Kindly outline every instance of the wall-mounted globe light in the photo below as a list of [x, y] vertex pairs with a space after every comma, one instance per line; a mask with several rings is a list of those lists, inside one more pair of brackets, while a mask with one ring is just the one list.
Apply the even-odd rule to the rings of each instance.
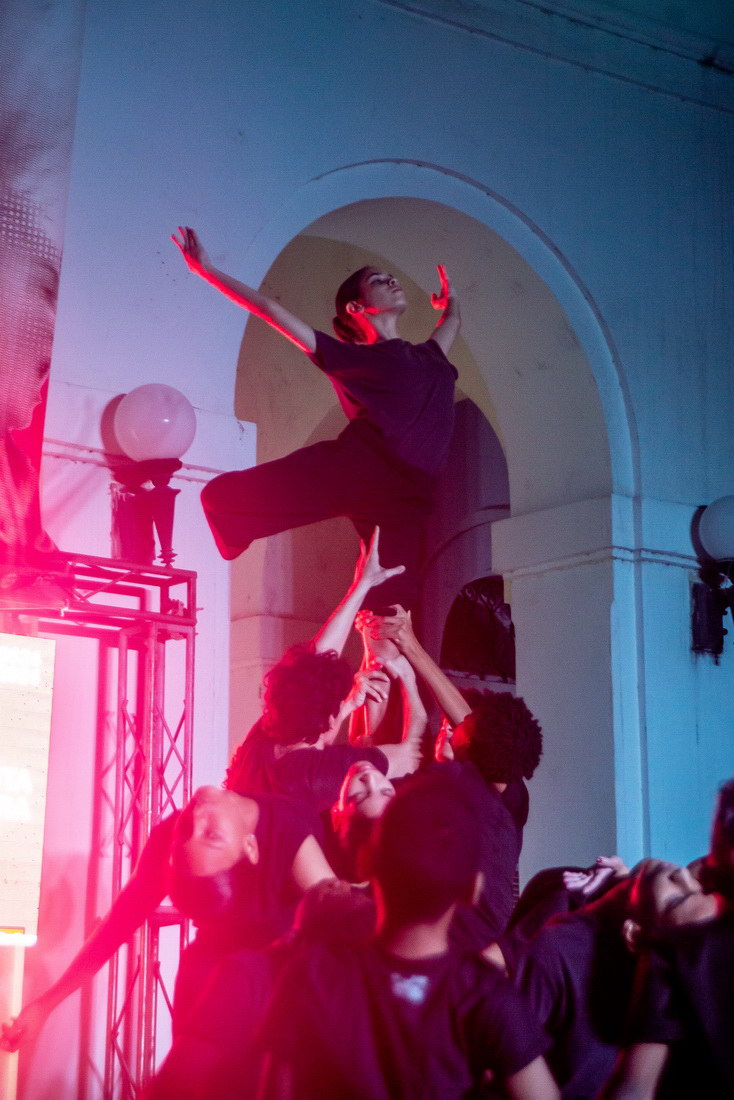
[[734, 496], [728, 495], [717, 499], [708, 506], [699, 510], [695, 518], [693, 535], [700, 563], [699, 580], [692, 587], [692, 647], [694, 652], [711, 654], [717, 663], [722, 652], [727, 631], [723, 625], [727, 611], [734, 613], [734, 588], [732, 584], [732, 573], [734, 566]]
[[113, 553], [125, 560], [153, 564], [155, 553], [153, 526], [157, 532], [160, 544], [160, 559], [169, 567], [176, 556], [172, 546], [174, 503], [178, 491], [169, 486], [170, 477], [182, 466], [180, 459], [193, 441], [196, 428], [195, 412], [185, 395], [167, 384], [151, 383], [135, 388], [123, 397], [115, 411], [113, 425], [118, 445], [131, 461], [115, 465], [115, 478], [119, 486], [113, 516]]
[[184, 394], [169, 385], [152, 383], [135, 388], [123, 397], [115, 411], [114, 422], [114, 432], [120, 447], [134, 462], [162, 459], [180, 459], [192, 443], [196, 429], [196, 416], [192, 406]]

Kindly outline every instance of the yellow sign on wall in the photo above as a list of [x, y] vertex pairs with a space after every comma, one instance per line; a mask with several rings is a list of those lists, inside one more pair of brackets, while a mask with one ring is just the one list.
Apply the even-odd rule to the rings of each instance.
[[0, 633], [0, 943], [31, 944], [36, 942], [40, 889], [53, 685], [55, 644], [53, 640], [12, 635]]

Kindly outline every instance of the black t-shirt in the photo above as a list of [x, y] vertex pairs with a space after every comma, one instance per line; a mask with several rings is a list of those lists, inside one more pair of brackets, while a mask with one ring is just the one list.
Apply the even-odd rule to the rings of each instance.
[[435, 476], [441, 471], [446, 461], [454, 423], [454, 388], [458, 373], [434, 339], [415, 345], [400, 339], [385, 340], [368, 346], [342, 342], [322, 332], [316, 331], [316, 351], [309, 357], [330, 379], [342, 408], [349, 420], [365, 420], [377, 428], [389, 451], [406, 464]]
[[298, 749], [278, 756], [275, 743], [266, 735], [259, 720], [249, 732], [238, 752], [237, 775], [238, 781], [237, 790], [243, 793], [250, 791], [281, 794], [305, 803], [317, 813], [329, 810], [337, 799], [346, 773], [352, 764], [365, 759], [386, 775], [388, 768], [387, 757], [376, 747], [359, 748], [345, 744], [327, 746], [323, 749], [309, 748]]
[[430, 770], [438, 769], [452, 776], [472, 805], [481, 834], [480, 869], [485, 877], [479, 901], [473, 906], [459, 905], [451, 926], [451, 941], [459, 948], [470, 951], [482, 951], [503, 932], [511, 916], [515, 901], [514, 892], [515, 875], [522, 845], [523, 828], [528, 816], [528, 792], [523, 780], [513, 780], [502, 794], [485, 782], [474, 765], [467, 762], [450, 761], [432, 765]]
[[619, 920], [605, 920], [597, 912], [588, 911], [555, 917], [520, 949], [513, 968], [513, 980], [526, 997], [535, 1016], [553, 1039], [546, 1058], [566, 1100], [582, 1100], [595, 1096], [610, 1074], [622, 1041], [624, 1023], [632, 987], [635, 962], [623, 939]]
[[372, 943], [365, 946], [317, 944], [301, 951], [282, 974], [267, 1015], [262, 1036], [263, 1047], [293, 1067], [295, 1078], [294, 1094], [304, 1100], [327, 1097], [331, 1100], [383, 1100], [387, 1098], [445, 1100], [472, 1095], [487, 1068], [502, 1080], [520, 1071], [542, 1053], [547, 1042], [517, 992], [495, 968], [472, 956], [452, 950], [438, 957], [408, 961], [391, 956]]
[[[300, 895], [292, 874], [293, 862], [305, 838], [319, 833], [319, 824], [314, 814], [301, 804], [279, 796], [258, 794], [249, 796], [258, 804], [259, 814], [255, 830], [259, 856], [257, 864], [244, 868], [243, 888], [225, 914], [213, 920], [200, 923], [194, 940], [182, 954], [176, 986], [174, 1025], [178, 1027], [197, 1000], [217, 961], [230, 952], [242, 949], [262, 950], [283, 935], [291, 927]], [[146, 882], [157, 883], [159, 896], [164, 896], [170, 888], [170, 857], [176, 819], [181, 815], [179, 810], [152, 831], [135, 873], [144, 876]]]
[[699, 1096], [708, 1100], [734, 1096], [734, 913], [728, 913], [715, 920], [671, 930], [641, 959], [634, 1004], [627, 1038], [632, 1043], [662, 1043], [671, 1046], [670, 1062], [660, 1095], [679, 1098]]

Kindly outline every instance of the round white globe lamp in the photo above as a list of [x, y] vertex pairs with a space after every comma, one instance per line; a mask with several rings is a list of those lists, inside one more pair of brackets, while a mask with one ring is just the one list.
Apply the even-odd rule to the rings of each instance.
[[160, 560], [170, 568], [175, 556], [172, 546], [174, 503], [179, 490], [169, 487], [170, 478], [182, 465], [180, 459], [192, 443], [196, 429], [196, 417], [192, 405], [181, 391], [162, 383], [150, 383], [135, 388], [123, 397], [116, 409], [113, 422], [116, 439], [122, 451], [132, 462], [116, 465], [115, 473], [118, 489], [114, 511], [113, 538], [117, 554], [125, 560], [152, 564], [155, 556], [154, 526], [160, 543]]
[[709, 557], [717, 561], [734, 561], [734, 495], [728, 495], [717, 499], [704, 509], [699, 521], [698, 533], [701, 544]]

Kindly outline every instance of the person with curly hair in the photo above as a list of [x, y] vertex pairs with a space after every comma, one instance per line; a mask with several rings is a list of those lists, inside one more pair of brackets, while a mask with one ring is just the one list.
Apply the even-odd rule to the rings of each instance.
[[264, 678], [263, 714], [232, 756], [225, 783], [228, 788], [243, 793], [279, 793], [306, 803], [318, 813], [326, 813], [337, 799], [344, 778], [352, 764], [366, 760], [387, 777], [401, 776], [415, 771], [419, 761], [421, 727], [409, 727], [400, 743], [376, 747], [334, 743], [341, 724], [369, 698], [382, 702], [389, 691], [389, 678], [381, 668], [362, 668], [353, 679], [349, 667], [340, 655], [358, 609], [369, 591], [403, 570], [401, 566], [385, 569], [379, 561], [380, 528], [376, 529], [368, 549], [363, 545], [354, 580], [340, 604], [311, 642], [291, 648]]

